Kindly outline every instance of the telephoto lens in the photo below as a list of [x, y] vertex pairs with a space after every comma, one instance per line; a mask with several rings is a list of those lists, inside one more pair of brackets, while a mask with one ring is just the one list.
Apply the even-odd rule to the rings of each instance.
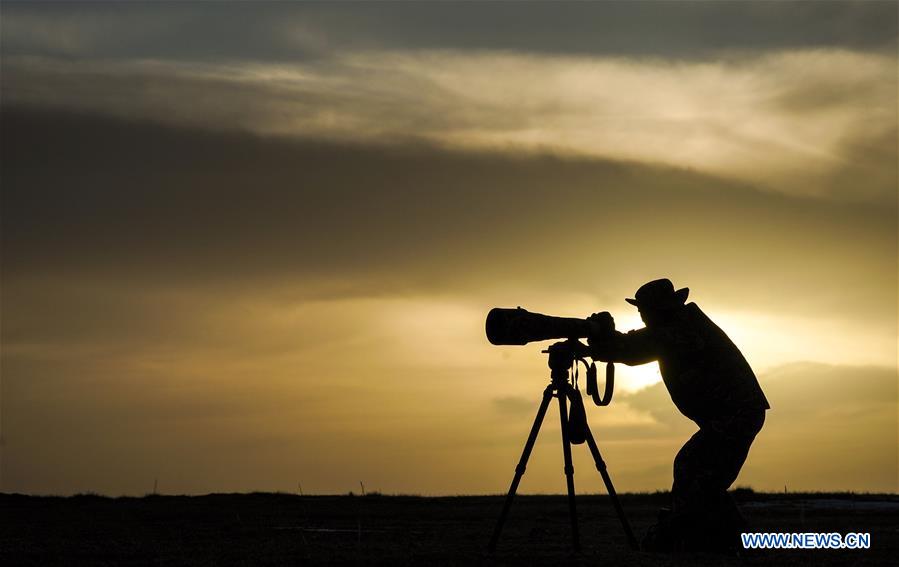
[[538, 313], [533, 313], [519, 307], [517, 308], [494, 308], [488, 314], [486, 321], [486, 334], [490, 343], [494, 345], [524, 345], [531, 342], [558, 339], [576, 339], [588, 337], [590, 330], [590, 324], [586, 319], [570, 318], [550, 316]]

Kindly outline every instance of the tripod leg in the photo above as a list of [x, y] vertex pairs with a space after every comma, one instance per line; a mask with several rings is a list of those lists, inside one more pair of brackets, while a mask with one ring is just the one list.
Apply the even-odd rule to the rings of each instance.
[[565, 390], [561, 389], [558, 394], [560, 414], [563, 451], [565, 467], [564, 471], [566, 476], [568, 498], [572, 535], [573, 550], [580, 551], [580, 547], [578, 523], [576, 509], [574, 479], [574, 469], [572, 461], [571, 448], [568, 432], [567, 399]]
[[621, 523], [631, 549], [638, 550], [639, 546], [623, 510], [604, 461], [601, 455], [596, 442], [588, 425], [587, 430], [586, 441], [592, 454], [596, 467], [602, 478], [614, 507]]
[[503, 508], [499, 517], [492, 536], [488, 546], [488, 550], [491, 554], [495, 549], [507, 516], [521, 479], [526, 470], [526, 466], [534, 445], [552, 397], [553, 393], [552, 385], [549, 385], [545, 390], [528, 438], [526, 442], [519, 462], [515, 470], [515, 474], [506, 497]]

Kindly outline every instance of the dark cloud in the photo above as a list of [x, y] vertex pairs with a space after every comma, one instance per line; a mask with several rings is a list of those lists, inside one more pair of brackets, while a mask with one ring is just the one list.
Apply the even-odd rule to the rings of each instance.
[[350, 2], [330, 3], [221, 3], [212, 7], [207, 3], [6, 3], [3, 18], [4, 53], [106, 58], [235, 59], [295, 60], [319, 57], [335, 51], [378, 49], [481, 49], [549, 53], [595, 54], [673, 58], [701, 56], [721, 50], [753, 50], [838, 46], [859, 49], [895, 49], [897, 6], [889, 2], [747, 2], [683, 2], [421, 3]]
[[59, 112], [6, 108], [3, 113], [3, 247], [5, 300], [16, 290], [39, 289], [28, 278], [65, 280], [74, 277], [142, 289], [152, 286], [207, 286], [218, 289], [293, 285], [297, 297], [356, 296], [433, 291], [464, 293], [474, 290], [537, 288], [593, 293], [628, 293], [641, 278], [665, 272], [678, 280], [698, 280], [727, 304], [810, 314], [836, 314], [881, 320], [895, 302], [896, 256], [896, 212], [885, 207], [833, 203], [775, 195], [691, 172], [623, 162], [447, 152], [421, 145], [354, 146], [188, 130]]
[[130, 119], [145, 119], [181, 127], [372, 143], [423, 140], [454, 147], [502, 149], [511, 153], [549, 151], [683, 167], [740, 180], [773, 191], [849, 201], [893, 203], [896, 195], [896, 57], [839, 50], [810, 50], [799, 52], [780, 52], [738, 60], [670, 65], [654, 61], [527, 56], [516, 54], [411, 53], [407, 55], [379, 52], [304, 64], [217, 64], [150, 61], [73, 61], [63, 58], [5, 57], [2, 96], [7, 105], [38, 105]]

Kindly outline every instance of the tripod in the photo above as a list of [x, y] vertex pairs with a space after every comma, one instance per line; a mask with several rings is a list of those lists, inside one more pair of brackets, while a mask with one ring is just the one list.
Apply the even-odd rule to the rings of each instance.
[[[544, 390], [542, 399], [519, 462], [515, 469], [515, 473], [488, 547], [488, 552], [493, 553], [495, 549], [520, 481], [525, 472], [527, 463], [552, 398], [557, 397], [559, 405], [564, 463], [564, 472], [566, 477], [573, 549], [580, 552], [580, 544], [574, 485], [574, 468], [572, 463], [568, 408], [567, 401], [569, 397], [580, 399], [580, 393], [569, 381], [569, 370], [576, 360], [580, 359], [584, 346], [575, 339], [552, 344], [544, 353], [549, 353], [549, 366], [551, 370], [551, 382]], [[627, 520], [598, 447], [588, 425], [583, 421], [585, 439], [593, 458], [596, 467], [601, 476], [621, 524], [631, 549], [638, 550], [638, 544]]]

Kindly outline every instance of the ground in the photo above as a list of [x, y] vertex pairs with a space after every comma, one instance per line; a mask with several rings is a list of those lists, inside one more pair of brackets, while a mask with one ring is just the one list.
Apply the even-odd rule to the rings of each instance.
[[[894, 495], [810, 494], [767, 495], [738, 490], [738, 499], [756, 531], [799, 532], [870, 532], [870, 550], [749, 551], [740, 557], [694, 554], [662, 555], [630, 551], [607, 496], [583, 495], [577, 498], [583, 551], [572, 555], [567, 505], [565, 496], [519, 496], [515, 501], [497, 552], [489, 557], [484, 551], [503, 500], [498, 496], [423, 497], [407, 496], [304, 496], [285, 494], [221, 494], [202, 496], [148, 496], [141, 498], [111, 498], [89, 495], [62, 498], [0, 494], [0, 565], [63, 565], [309, 565], [313, 564], [452, 565], [686, 565], [894, 565], [899, 552], [899, 497]], [[653, 521], [659, 507], [667, 502], [667, 493], [622, 495], [622, 502], [638, 538]]]

